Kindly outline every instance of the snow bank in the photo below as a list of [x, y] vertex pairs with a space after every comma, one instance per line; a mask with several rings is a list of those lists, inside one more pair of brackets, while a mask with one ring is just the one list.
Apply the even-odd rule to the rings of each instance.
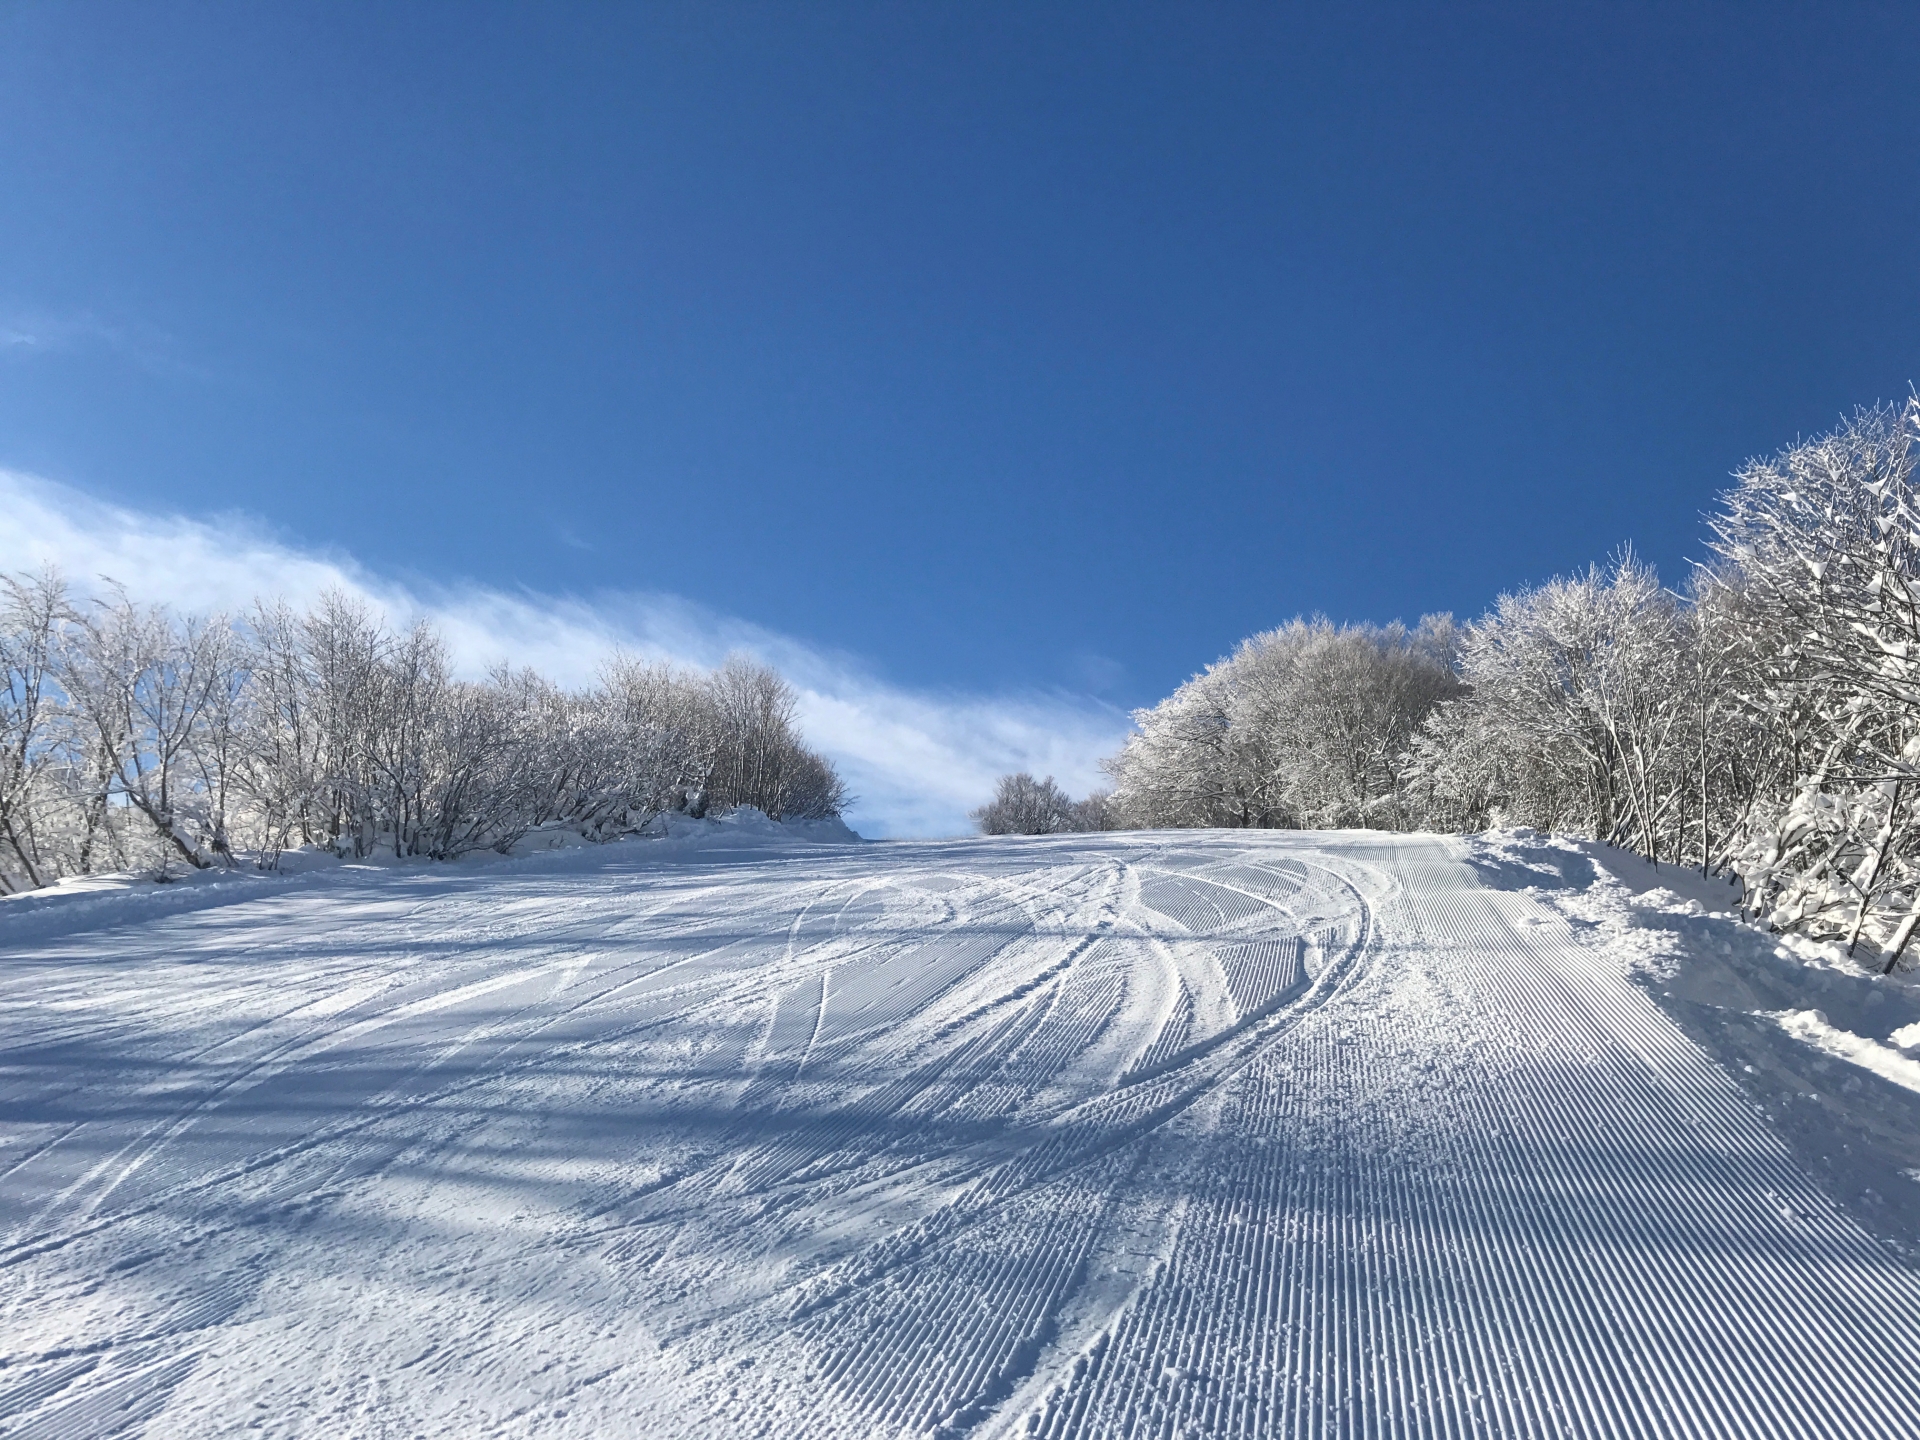
[[[1853, 1063], [1909, 1090], [1920, 1092], [1920, 1063], [1902, 1056], [1894, 1049], [1836, 1028], [1817, 1010], [1781, 1012], [1773, 1017], [1787, 1034], [1829, 1054]], [[1904, 1031], [1920, 1027], [1903, 1027]]]
[[1920, 1048], [1920, 985], [1913, 976], [1884, 976], [1845, 955], [1844, 947], [1771, 934], [1739, 913], [1737, 886], [1692, 871], [1660, 866], [1605, 845], [1521, 829], [1467, 837], [1467, 859], [1491, 886], [1526, 891], [1562, 914], [1605, 961], [1625, 969], [1715, 1059], [1766, 1113], [1800, 1164], [1872, 1229], [1917, 1261], [1920, 1254], [1920, 1060], [1901, 1053]]
[[521, 839], [508, 856], [486, 849], [446, 862], [381, 854], [349, 861], [320, 848], [285, 851], [272, 871], [246, 864], [156, 877], [151, 871], [125, 871], [69, 878], [47, 888], [0, 897], [0, 946], [231, 904], [296, 888], [366, 886], [398, 874], [462, 873], [477, 867], [522, 864], [591, 866], [615, 852], [628, 863], [639, 854], [665, 861], [683, 857], [721, 858], [800, 846], [864, 843], [841, 819], [774, 821], [754, 807], [741, 807], [721, 817], [696, 819], [679, 814], [657, 816], [647, 833], [610, 842], [591, 842], [567, 827], [541, 827]]
[[678, 848], [738, 850], [811, 843], [858, 843], [862, 839], [840, 819], [775, 821], [754, 807], [740, 807], [721, 817], [696, 819], [683, 814], [666, 814], [656, 818], [659, 836]]

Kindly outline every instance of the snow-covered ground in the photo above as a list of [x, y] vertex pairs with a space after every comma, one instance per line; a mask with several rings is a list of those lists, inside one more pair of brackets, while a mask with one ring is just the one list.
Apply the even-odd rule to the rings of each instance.
[[1920, 1435], [1920, 1244], [1919, 1010], [1912, 987], [1791, 951], [1719, 914], [1715, 887], [1544, 838], [1195, 833], [873, 845], [802, 843], [739, 827], [477, 866], [368, 870], [0, 903], [0, 1435], [1282, 1435], [1903, 1436]]

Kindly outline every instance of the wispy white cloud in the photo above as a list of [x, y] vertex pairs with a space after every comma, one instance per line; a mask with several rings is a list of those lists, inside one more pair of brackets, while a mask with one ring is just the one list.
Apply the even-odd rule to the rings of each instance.
[[1056, 693], [991, 694], [913, 690], [889, 683], [857, 658], [733, 618], [677, 596], [637, 591], [564, 596], [472, 584], [407, 584], [371, 571], [348, 556], [292, 544], [245, 514], [188, 517], [113, 506], [54, 482], [0, 469], [0, 571], [56, 565], [77, 588], [93, 588], [109, 577], [137, 596], [194, 612], [240, 611], [261, 595], [305, 604], [332, 587], [361, 595], [399, 624], [426, 617], [443, 632], [461, 669], [476, 674], [502, 660], [532, 666], [562, 683], [585, 684], [614, 649], [708, 667], [735, 650], [750, 652], [783, 671], [801, 693], [801, 722], [810, 741], [832, 757], [861, 800], [852, 818], [864, 834], [951, 835], [966, 830], [965, 811], [990, 793], [995, 776], [1018, 768], [1055, 776], [1071, 793], [1084, 793], [1101, 783], [1097, 759], [1116, 748], [1128, 725], [1123, 714], [1090, 698]]
[[54, 314], [42, 312], [16, 312], [0, 317], [0, 357], [24, 362], [40, 357], [89, 351], [105, 351], [146, 372], [166, 378], [209, 379], [212, 372], [183, 358], [170, 337], [152, 327], [110, 324], [89, 312]]

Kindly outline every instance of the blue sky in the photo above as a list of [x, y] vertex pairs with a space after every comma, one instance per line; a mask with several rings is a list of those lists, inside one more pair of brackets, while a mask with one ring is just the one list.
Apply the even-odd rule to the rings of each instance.
[[[878, 696], [1055, 713], [1067, 738], [1031, 752], [1084, 784], [1127, 707], [1152, 701], [1248, 633], [1317, 609], [1344, 621], [1480, 611], [1500, 589], [1583, 565], [1629, 539], [1677, 581], [1729, 468], [1920, 378], [1915, 12], [1894, 7], [698, 6], [15, 4], [0, 9], [0, 467], [41, 482], [34, 514], [68, 508], [122, 537], [146, 523], [237, 526], [249, 554], [322, 557], [410, 597], [488, 593], [707, 617], [695, 653], [738, 634], [778, 637]], [[907, 807], [911, 745], [867, 813], [875, 830], [943, 828], [959, 809]], [[0, 566], [85, 557], [23, 527], [18, 497]], [[980, 753], [944, 782], [954, 797], [1032, 738]]]

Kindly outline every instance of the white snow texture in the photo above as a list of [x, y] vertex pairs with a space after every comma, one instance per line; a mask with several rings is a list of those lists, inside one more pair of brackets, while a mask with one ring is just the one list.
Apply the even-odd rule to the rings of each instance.
[[[1899, 1225], [1920, 1191], [1874, 1208], [1867, 1183], [1912, 1187], [1920, 1113], [1901, 1052], [1920, 1020], [1910, 988], [1778, 950], [1666, 873], [1610, 872], [1596, 850], [1523, 834], [1469, 841], [1372, 833], [1174, 832], [873, 845], [819, 843], [761, 822], [468, 867], [338, 869], [254, 882], [41, 896], [0, 911], [0, 1436], [619, 1436], [1888, 1436], [1920, 1435], [1920, 1284]], [[1761, 1083], [1805, 1062], [1838, 1112], [1866, 1117], [1879, 1169], [1825, 1163], [1794, 1083]]]

